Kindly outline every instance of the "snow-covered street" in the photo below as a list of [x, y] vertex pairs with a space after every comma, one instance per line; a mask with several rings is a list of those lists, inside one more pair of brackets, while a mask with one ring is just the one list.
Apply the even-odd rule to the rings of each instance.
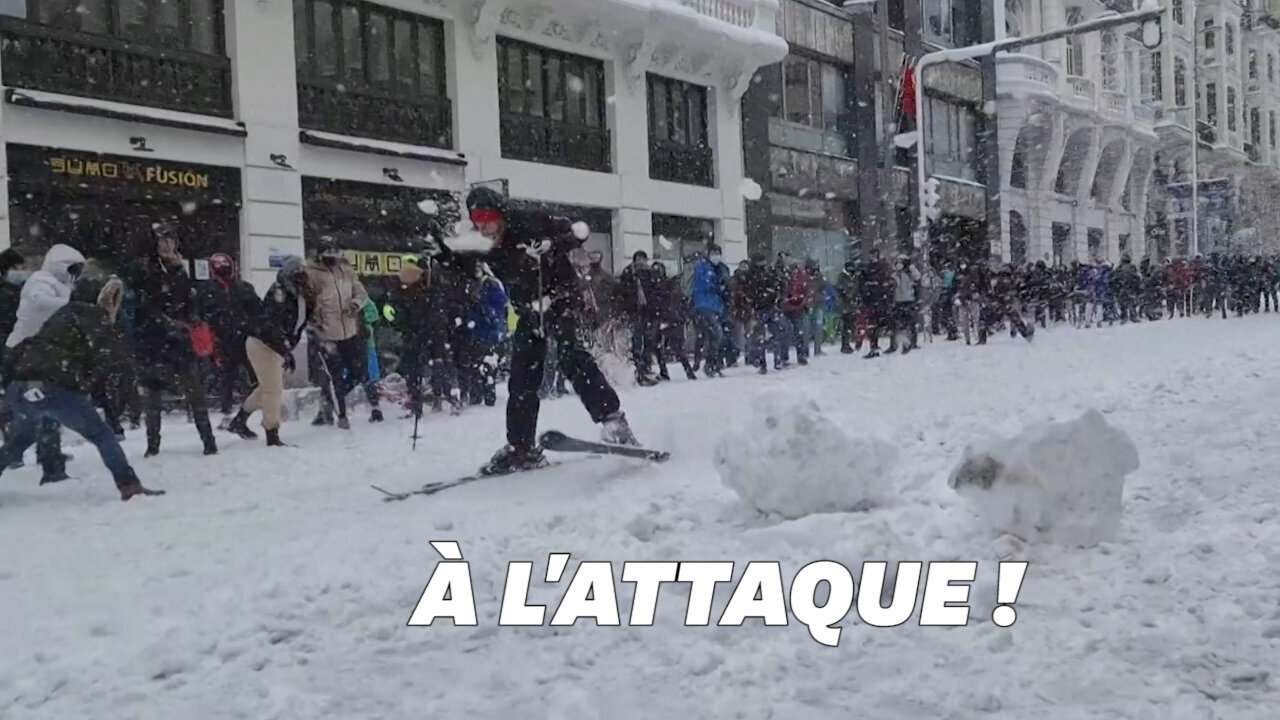
[[[674, 452], [667, 464], [569, 457], [561, 468], [485, 481], [429, 497], [384, 504], [369, 483], [401, 490], [471, 472], [503, 442], [503, 408], [478, 408], [459, 418], [428, 416], [417, 452], [410, 451], [410, 420], [355, 424], [351, 433], [290, 422], [282, 435], [300, 447], [275, 451], [222, 434], [220, 456], [203, 459], [194, 428], [170, 422], [160, 458], [143, 461], [141, 430], [125, 446], [143, 481], [169, 494], [122, 503], [90, 447], [75, 446], [71, 482], [40, 488], [35, 467], [4, 473], [0, 490], [0, 716], [7, 719], [250, 720], [757, 718], [1009, 719], [1244, 720], [1276, 717], [1280, 678], [1268, 676], [1280, 654], [1280, 490], [1274, 471], [1280, 448], [1280, 317], [1256, 315], [1227, 321], [1198, 318], [1095, 330], [1039, 330], [1032, 345], [1001, 336], [985, 349], [937, 341], [908, 356], [867, 360], [830, 353], [804, 368], [623, 390], [623, 404], [641, 442]], [[993, 602], [998, 543], [946, 481], [966, 445], [1048, 420], [1071, 420], [1092, 407], [1132, 438], [1142, 463], [1126, 484], [1120, 539], [1088, 550], [1033, 544], [1014, 626], [992, 626], [989, 606], [963, 628], [871, 628], [848, 617], [837, 649], [815, 643], [804, 625], [683, 628], [688, 585], [664, 586], [654, 627], [625, 627], [631, 587], [619, 582], [624, 627], [500, 628], [496, 623], [508, 561], [535, 561], [532, 601], [555, 607], [578, 560], [779, 560], [786, 581], [808, 562], [978, 560], [974, 605]], [[890, 503], [864, 512], [819, 514], [786, 521], [761, 517], [721, 483], [712, 461], [718, 439], [761, 389], [807, 390], [828, 410], [897, 449]], [[405, 627], [438, 558], [429, 540], [457, 540], [472, 566], [480, 626]], [[575, 397], [544, 403], [541, 426], [593, 438], [597, 434]], [[539, 582], [550, 552], [574, 554], [564, 583]]]

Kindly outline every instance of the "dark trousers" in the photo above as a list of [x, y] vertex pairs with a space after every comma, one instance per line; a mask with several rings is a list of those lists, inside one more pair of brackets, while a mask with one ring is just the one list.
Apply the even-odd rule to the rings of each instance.
[[173, 389], [181, 393], [202, 440], [207, 446], [213, 443], [214, 439], [208, 413], [206, 390], [203, 377], [197, 363], [190, 362], [178, 367], [153, 367], [142, 379], [144, 413], [148, 450], [158, 450], [161, 439], [162, 409], [162, 396], [165, 389]]
[[27, 448], [35, 442], [47, 423], [66, 427], [79, 434], [96, 447], [119, 486], [132, 479], [132, 470], [114, 434], [101, 419], [89, 397], [53, 386], [36, 383], [14, 382], [5, 387], [5, 403], [13, 412], [11, 430], [0, 450], [0, 467], [7, 467], [21, 457]]
[[332, 388], [332, 393], [322, 393], [324, 412], [332, 414], [336, 399], [338, 417], [346, 417], [346, 396], [358, 385], [363, 385], [367, 399], [371, 406], [376, 408], [379, 404], [377, 389], [374, 383], [368, 380], [368, 345], [363, 337], [357, 335], [345, 340], [333, 342], [327, 341], [322, 342], [319, 349], [323, 362], [323, 366], [328, 372], [327, 381]]
[[704, 360], [707, 372], [713, 372], [721, 370], [724, 364], [725, 357], [724, 348], [724, 334], [722, 320], [722, 314], [713, 310], [697, 309], [694, 314], [695, 327], [697, 332], [697, 351]]
[[594, 422], [601, 423], [621, 408], [617, 395], [579, 338], [576, 320], [568, 310], [553, 305], [542, 320], [542, 333], [537, 312], [521, 313], [513, 338], [507, 410], [507, 443], [517, 448], [530, 448], [535, 445], [540, 402], [539, 391], [545, 370], [548, 342], [554, 342], [560, 371], [569, 382]]
[[421, 412], [424, 399], [422, 390], [424, 381], [428, 382], [433, 399], [433, 406], [438, 409], [442, 401], [450, 396], [452, 392], [459, 384], [454, 359], [450, 352], [446, 332], [440, 331], [421, 341], [421, 346], [411, 348], [403, 360], [400, 370], [406, 381], [410, 398], [411, 408], [416, 414]]

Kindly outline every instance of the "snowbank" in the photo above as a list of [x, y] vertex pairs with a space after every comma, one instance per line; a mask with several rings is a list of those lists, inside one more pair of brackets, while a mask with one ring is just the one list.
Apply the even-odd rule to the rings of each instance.
[[948, 480], [948, 485], [973, 502], [995, 531], [1010, 533], [1025, 540], [1045, 540], [1056, 543], [1085, 546], [1114, 539], [1119, 531], [1125, 477], [1140, 467], [1136, 447], [1125, 432], [1108, 424], [1100, 412], [1092, 409], [1074, 421], [1034, 426], [1014, 437], [994, 441], [983, 447], [969, 446]]
[[723, 435], [715, 448], [714, 463], [724, 485], [734, 491], [744, 503], [764, 513], [795, 519], [816, 513], [857, 511], [879, 504], [892, 490], [890, 474], [897, 460], [897, 449], [877, 439], [852, 437], [811, 398], [803, 397], [793, 388], [762, 393], [753, 399], [750, 415]]

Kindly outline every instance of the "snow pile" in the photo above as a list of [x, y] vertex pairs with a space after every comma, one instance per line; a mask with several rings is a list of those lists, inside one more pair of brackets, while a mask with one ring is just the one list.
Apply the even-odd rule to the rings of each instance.
[[794, 519], [817, 513], [857, 511], [877, 505], [892, 492], [890, 475], [897, 461], [897, 449], [877, 439], [852, 437], [812, 399], [798, 395], [795, 388], [762, 393], [754, 398], [749, 416], [723, 435], [715, 447], [714, 464], [724, 485], [734, 491], [744, 503], [763, 513]]
[[1009, 533], [1025, 540], [1045, 540], [1062, 544], [1086, 546], [1114, 539], [1119, 531], [1125, 477], [1140, 467], [1137, 450], [1127, 433], [1108, 424], [1100, 412], [1092, 409], [1074, 421], [1033, 426], [1017, 436], [994, 441], [983, 447], [967, 447], [961, 461], [948, 478], [948, 485], [973, 502], [996, 531]]

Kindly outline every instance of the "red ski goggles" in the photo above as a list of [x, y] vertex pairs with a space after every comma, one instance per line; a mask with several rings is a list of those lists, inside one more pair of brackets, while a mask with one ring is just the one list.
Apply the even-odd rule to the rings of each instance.
[[475, 209], [470, 212], [470, 220], [476, 225], [499, 223], [503, 220], [501, 211], [490, 209]]

